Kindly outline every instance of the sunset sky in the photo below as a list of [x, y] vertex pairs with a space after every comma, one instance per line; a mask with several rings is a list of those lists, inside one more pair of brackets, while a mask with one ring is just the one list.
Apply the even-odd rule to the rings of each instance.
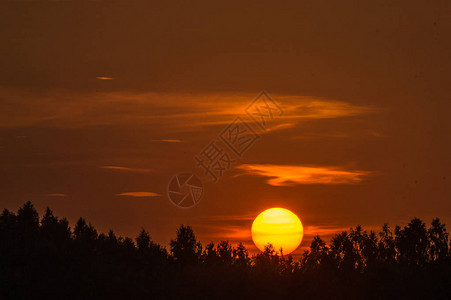
[[[167, 245], [179, 224], [191, 224], [202, 243], [223, 240], [242, 242], [255, 252], [250, 233], [252, 221], [264, 209], [283, 206], [298, 215], [304, 226], [304, 239], [297, 253], [308, 247], [313, 235], [319, 234], [327, 239], [333, 234], [359, 224], [369, 229], [378, 229], [384, 223], [404, 225], [415, 216], [429, 223], [436, 216], [451, 226], [450, 152], [450, 99], [451, 7], [448, 1], [259, 1], [254, 3], [198, 1], [155, 2], [151, 1], [100, 0], [96, 1], [1, 1], [0, 6], [0, 207], [14, 210], [30, 199], [41, 214], [48, 205], [59, 216], [67, 216], [72, 225], [81, 215], [103, 232], [113, 229], [117, 234], [135, 237], [142, 228], [148, 229], [154, 241]], [[231, 155], [236, 162], [215, 184], [196, 165], [194, 157], [238, 117], [246, 119], [245, 109], [263, 90], [283, 108], [283, 114], [269, 123], [265, 133], [255, 129], [261, 137], [240, 157]], [[169, 201], [166, 192], [168, 181], [178, 172], [194, 172], [202, 179], [205, 194], [197, 206], [180, 210]]]

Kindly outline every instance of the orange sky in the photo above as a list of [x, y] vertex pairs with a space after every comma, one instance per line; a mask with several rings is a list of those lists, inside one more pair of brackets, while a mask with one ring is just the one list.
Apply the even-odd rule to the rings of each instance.
[[[8, 1], [0, 4], [0, 205], [13, 210], [30, 199], [41, 212], [48, 205], [60, 216], [67, 216], [72, 225], [79, 216], [84, 216], [103, 232], [113, 228], [118, 234], [136, 236], [142, 227], [149, 230], [154, 240], [166, 245], [180, 223], [191, 224], [204, 243], [226, 239], [252, 245], [249, 233], [253, 218], [269, 207], [285, 207], [296, 213], [303, 221], [305, 234], [304, 248], [315, 233], [329, 237], [334, 233], [358, 224], [375, 229], [385, 222], [401, 225], [416, 215], [428, 222], [436, 216], [451, 224], [451, 212], [449, 180], [450, 126], [449, 120], [451, 8], [446, 1], [311, 2], [289, 1], [245, 3], [235, 1], [220, 4], [209, 1], [154, 3], [147, 1], [70, 1]], [[194, 157], [237, 116], [244, 116], [244, 109], [264, 89], [283, 107], [284, 114], [269, 124], [268, 130], [216, 184], [204, 180], [205, 196], [195, 208], [179, 210], [166, 199], [166, 185], [173, 175], [182, 171], [196, 171]]]

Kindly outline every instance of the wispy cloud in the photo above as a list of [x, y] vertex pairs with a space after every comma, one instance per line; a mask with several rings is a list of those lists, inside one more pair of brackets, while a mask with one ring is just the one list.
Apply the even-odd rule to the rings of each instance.
[[253, 220], [258, 214], [258, 212], [256, 212], [251, 214], [233, 215], [217, 215], [207, 216], [203, 216], [202, 219], [209, 221], [221, 222], [238, 221], [246, 221]]
[[47, 194], [47, 196], [52, 197], [65, 197], [66, 195], [67, 194], [57, 193], [50, 193], [52, 194]]
[[282, 96], [277, 99], [283, 103], [284, 103], [287, 117], [298, 119], [325, 119], [353, 116], [380, 111], [380, 109], [374, 107], [355, 105], [348, 102], [326, 99], [298, 96]]
[[302, 184], [349, 184], [361, 182], [363, 180], [363, 176], [370, 174], [370, 172], [364, 171], [348, 170], [338, 167], [317, 167], [293, 165], [254, 164], [244, 164], [236, 167], [238, 169], [243, 170], [245, 174], [269, 177], [267, 183], [274, 186], [288, 186]]
[[[209, 223], [193, 224], [197, 231], [201, 233], [199, 236], [205, 243], [212, 241], [216, 243], [223, 240], [227, 240], [234, 245], [236, 245], [241, 242], [245, 245], [251, 254], [259, 253], [260, 252], [255, 246], [252, 240], [251, 229], [252, 220], [256, 217], [250, 215], [213, 216], [203, 218], [215, 223]], [[326, 225], [322, 226], [312, 225], [305, 226], [304, 223], [303, 240], [299, 248], [290, 255], [300, 255], [304, 250], [308, 250], [313, 239], [317, 234], [328, 244], [333, 236], [343, 231], [349, 231], [351, 226], [347, 227], [331, 225]], [[365, 230], [373, 230], [377, 228], [365, 228]]]
[[100, 76], [96, 77], [96, 79], [101, 80], [114, 80], [114, 78], [110, 77], [103, 76]]
[[297, 135], [292, 136], [291, 139], [296, 140], [318, 139], [331, 138], [343, 139], [344, 138], [350, 138], [353, 136], [349, 133], [341, 132], [325, 132], [327, 133], [321, 132], [311, 132], [309, 133], [305, 133]]
[[[223, 240], [228, 240], [232, 245], [236, 245], [241, 242], [245, 245], [251, 254], [255, 254], [260, 252], [253, 242], [251, 232], [252, 222], [259, 212], [252, 212], [252, 213], [232, 215], [216, 215], [204, 216], [201, 218], [202, 222], [193, 225], [201, 240], [206, 243], [212, 241], [216, 243]], [[321, 225], [308, 225], [304, 224], [303, 240], [299, 248], [290, 255], [296, 256], [300, 255], [304, 250], [308, 250], [314, 237], [318, 234], [328, 244], [333, 236], [344, 231], [350, 231], [351, 226], [337, 226], [337, 224]], [[365, 227], [364, 230], [373, 230], [377, 231], [377, 227]]]
[[235, 245], [241, 242], [253, 253], [259, 250], [253, 245], [251, 234], [251, 230], [252, 221], [258, 213], [253, 213], [234, 215], [210, 215], [201, 217], [201, 222], [193, 225], [202, 240], [207, 243], [211, 241], [216, 243], [223, 240], [227, 240], [231, 243]]
[[309, 235], [314, 236], [318, 235], [324, 238], [325, 237], [329, 237], [333, 235], [337, 234], [343, 231], [349, 231], [350, 227], [345, 227], [325, 226], [307, 226], [305, 227], [304, 228], [304, 235], [309, 236]]
[[181, 143], [182, 141], [178, 139], [161, 139], [159, 140], [152, 140], [152, 141], [156, 142], [160, 142], [175, 143]]
[[225, 224], [192, 224], [198, 234], [199, 238], [205, 243], [213, 242], [216, 243], [227, 240], [233, 245], [241, 243], [246, 246], [246, 247], [251, 253], [255, 253], [259, 251], [255, 246], [252, 240], [251, 231], [251, 222], [247, 224], [236, 225], [231, 222]]
[[[254, 98], [255, 94], [242, 93], [238, 94], [216, 93], [199, 94], [110, 92], [106, 93], [83, 93], [77, 94], [67, 91], [56, 90], [38, 94], [16, 89], [0, 87], [0, 97], [4, 99], [10, 109], [0, 113], [0, 127], [16, 127], [30, 125], [68, 127], [127, 124], [151, 125], [163, 129], [165, 133], [187, 131], [211, 126], [226, 125], [239, 115], [245, 116], [245, 109]], [[311, 97], [287, 95], [271, 95], [284, 109], [283, 121], [278, 118], [268, 124], [269, 130], [280, 130], [295, 127], [299, 122], [314, 119], [327, 119], [354, 116], [377, 111], [372, 107], [357, 105], [347, 102]], [[112, 77], [98, 76], [98, 80], [112, 80]], [[178, 142], [178, 139], [161, 139], [167, 142]], [[23, 106], [29, 107], [28, 113], [24, 115]]]
[[[349, 233], [351, 228], [355, 228], [355, 226], [349, 226], [347, 227], [331, 225], [312, 225], [310, 226], [304, 226], [304, 238], [300, 248], [300, 253], [304, 250], [308, 250], [314, 237], [318, 235], [328, 244], [329, 244], [334, 236], [342, 232], [346, 231]], [[373, 226], [365, 226], [363, 229], [367, 231], [373, 231], [377, 232], [381, 227]]]
[[219, 238], [223, 240], [239, 241], [242, 240], [249, 240], [251, 239], [251, 235], [250, 226], [249, 228], [241, 226], [236, 225], [220, 226], [210, 226], [212, 225], [208, 226], [209, 230], [211, 230], [212, 233], [208, 235], [203, 235], [204, 237], [208, 237], [216, 239]]
[[266, 132], [269, 132], [281, 130], [292, 128], [296, 126], [296, 123], [294, 122], [290, 122], [292, 123], [284, 123], [268, 127], [266, 130]]
[[151, 169], [139, 168], [134, 168], [118, 166], [102, 166], [99, 168], [106, 169], [120, 171], [130, 172], [147, 173], [152, 171]]
[[161, 195], [156, 193], [150, 192], [126, 192], [122, 193], [116, 194], [116, 196], [122, 196], [139, 197], [154, 197], [161, 196]]

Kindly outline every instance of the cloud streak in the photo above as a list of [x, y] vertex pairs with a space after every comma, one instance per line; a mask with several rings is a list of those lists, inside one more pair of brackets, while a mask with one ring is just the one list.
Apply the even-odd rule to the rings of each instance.
[[102, 166], [99, 168], [113, 170], [118, 171], [133, 172], [144, 173], [148, 173], [152, 171], [151, 169], [139, 168], [133, 168], [118, 166]]
[[295, 96], [285, 97], [281, 96], [279, 100], [285, 103], [286, 108], [284, 109], [288, 112], [287, 117], [298, 119], [325, 119], [345, 117], [354, 116], [374, 112], [380, 110], [373, 107], [355, 105], [347, 102], [332, 100]]
[[162, 195], [156, 193], [150, 192], [125, 192], [123, 193], [116, 194], [116, 196], [121, 196], [138, 197], [157, 197]]
[[244, 164], [236, 167], [236, 168], [245, 172], [244, 174], [261, 176], [271, 178], [267, 180], [267, 184], [274, 186], [288, 186], [306, 184], [350, 184], [362, 182], [364, 176], [369, 175], [371, 172], [364, 171], [348, 170], [338, 167], [317, 167], [293, 165], [256, 164]]
[[[256, 94], [242, 93], [238, 94], [222, 93], [202, 93], [198, 94], [170, 93], [158, 93], [144, 92], [140, 93], [120, 92], [73, 93], [65, 90], [51, 90], [41, 93], [33, 93], [17, 89], [0, 87], [0, 98], [4, 99], [7, 110], [0, 112], [0, 127], [19, 127], [32, 125], [48, 127], [65, 127], [72, 128], [102, 125], [113, 125], [128, 124], [151, 125], [166, 132], [178, 132], [198, 129], [208, 126], [227, 125], [238, 115], [245, 116], [245, 109], [254, 98]], [[340, 118], [359, 115], [377, 111], [372, 107], [356, 105], [348, 102], [311, 97], [291, 95], [272, 95], [273, 99], [277, 101], [284, 109], [283, 122], [277, 118], [268, 125], [269, 131], [290, 129], [296, 126], [298, 122], [316, 119]], [[175, 139], [160, 139], [164, 142], [180, 142]], [[98, 77], [99, 80], [109, 80], [103, 77]], [[29, 108], [24, 114], [24, 106]]]
[[[256, 217], [249, 215], [234, 215], [230, 216], [212, 216], [210, 221], [214, 221], [216, 224], [194, 224], [194, 228], [202, 233], [198, 236], [206, 243], [212, 241], [216, 243], [223, 240], [228, 240], [232, 245], [236, 245], [241, 242], [243, 243], [251, 254], [255, 254], [260, 252], [253, 242], [251, 232], [252, 220]], [[328, 226], [305, 226], [304, 224], [303, 240], [299, 248], [290, 255], [300, 255], [304, 250], [308, 250], [311, 242], [314, 236], [318, 235], [327, 242], [335, 235], [343, 231], [349, 231], [350, 227]]]
[[307, 236], [314, 236], [318, 235], [323, 238], [328, 237], [330, 237], [341, 232], [345, 231], [349, 231], [350, 227], [345, 227], [325, 226], [307, 226], [305, 227], [304, 228], [304, 235]]
[[202, 219], [209, 221], [221, 222], [240, 221], [249, 221], [254, 219], [258, 214], [258, 212], [256, 212], [251, 214], [233, 215], [219, 215], [207, 216], [203, 216]]
[[158, 142], [174, 143], [181, 143], [182, 141], [178, 139], [162, 139], [158, 140], [153, 140], [151, 141]]

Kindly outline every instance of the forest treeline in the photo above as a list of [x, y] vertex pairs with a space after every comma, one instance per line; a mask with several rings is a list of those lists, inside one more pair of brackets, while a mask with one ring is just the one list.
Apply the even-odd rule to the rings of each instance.
[[335, 235], [328, 244], [317, 235], [298, 261], [290, 256], [281, 254], [269, 244], [264, 252], [251, 256], [243, 245], [232, 246], [228, 241], [203, 246], [197, 239], [191, 226], [180, 225], [167, 250], [154, 242], [147, 231], [143, 230], [135, 239], [118, 237], [111, 231], [106, 234], [98, 232], [91, 224], [80, 218], [72, 231], [67, 220], [56, 217], [49, 208], [41, 218], [29, 201], [15, 213], [5, 209], [0, 216], [0, 299], [139, 299], [143, 298], [184, 299], [276, 298], [327, 299], [451, 299], [451, 257], [449, 240], [445, 225], [435, 218], [429, 226], [416, 217], [403, 227], [397, 226], [392, 229], [385, 223], [379, 232], [367, 231], [360, 226]]

